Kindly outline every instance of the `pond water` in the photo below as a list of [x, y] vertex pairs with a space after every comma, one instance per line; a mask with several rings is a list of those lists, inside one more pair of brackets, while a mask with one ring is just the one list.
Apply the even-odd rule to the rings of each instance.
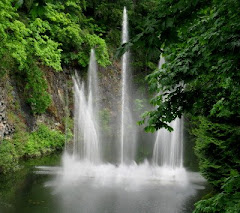
[[[165, 179], [144, 178], [143, 171], [149, 176], [148, 172], [166, 172], [163, 170], [159, 171], [152, 168], [145, 164], [139, 166], [135, 165], [125, 168], [121, 168], [111, 165], [103, 165], [97, 168], [90, 168], [91, 173], [86, 174], [83, 169], [90, 165], [75, 165], [79, 167], [79, 172], [74, 171], [77, 167], [68, 172], [67, 175], [60, 166], [61, 160], [60, 155], [55, 155], [39, 160], [29, 161], [22, 170], [15, 174], [7, 181], [1, 179], [0, 195], [3, 195], [0, 199], [0, 212], [3, 213], [91, 213], [190, 213], [194, 208], [194, 203], [198, 200], [205, 194], [209, 192], [209, 188], [197, 173], [187, 171], [179, 174], [180, 178], [183, 175], [187, 176], [188, 182], [177, 181]], [[119, 176], [123, 171], [129, 174], [123, 177]], [[93, 176], [93, 172], [101, 175]], [[113, 175], [115, 178], [118, 173], [118, 178], [113, 180]], [[143, 178], [138, 179], [140, 173]], [[34, 167], [39, 165], [47, 167]]]

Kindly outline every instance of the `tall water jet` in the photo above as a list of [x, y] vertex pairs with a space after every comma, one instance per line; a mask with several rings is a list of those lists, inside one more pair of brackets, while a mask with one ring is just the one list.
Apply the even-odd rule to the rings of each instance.
[[97, 71], [98, 70], [95, 52], [94, 49], [91, 49], [90, 60], [88, 70], [88, 106], [90, 113], [92, 116], [94, 121], [95, 127], [97, 133], [98, 141], [99, 146], [98, 147], [99, 151], [98, 152], [99, 156], [101, 156], [101, 145], [100, 147], [101, 140], [101, 136], [99, 126], [99, 100], [100, 94], [98, 78]]
[[[154, 146], [153, 155], [153, 164], [171, 168], [173, 169], [178, 168], [182, 168], [183, 166], [183, 119], [176, 118], [176, 119], [169, 124], [173, 129], [173, 130], [174, 131], [170, 132], [165, 129], [161, 129], [157, 131], [157, 134]], [[164, 58], [161, 55], [158, 67], [160, 69], [165, 62]]]
[[94, 50], [91, 50], [91, 54], [88, 72], [88, 86], [87, 97], [86, 95], [84, 83], [80, 81], [80, 80], [77, 74], [73, 77], [74, 89], [74, 142], [73, 153], [75, 157], [79, 157], [81, 160], [85, 160], [94, 163], [100, 163], [100, 144], [98, 126], [98, 106], [97, 102], [98, 94], [97, 69], [96, 60]]
[[[99, 101], [99, 86], [97, 74], [97, 65], [95, 53], [94, 49], [91, 49], [90, 62], [89, 61], [88, 74], [88, 97], [89, 107], [92, 107], [93, 113], [95, 117], [95, 120], [98, 122]], [[98, 133], [99, 135], [99, 130]]]
[[[134, 127], [135, 125], [133, 121], [132, 115], [130, 107], [130, 100], [129, 96], [130, 92], [129, 83], [130, 74], [129, 59], [129, 55], [130, 57], [129, 51], [128, 51], [123, 54], [122, 59], [122, 81], [121, 100], [122, 104], [121, 109], [121, 123], [120, 144], [121, 145], [120, 152], [120, 162], [125, 164], [134, 161], [135, 154], [136, 148], [136, 131]], [[122, 44], [127, 43], [129, 39], [128, 30], [128, 21], [127, 10], [125, 6], [123, 12], [122, 33]]]

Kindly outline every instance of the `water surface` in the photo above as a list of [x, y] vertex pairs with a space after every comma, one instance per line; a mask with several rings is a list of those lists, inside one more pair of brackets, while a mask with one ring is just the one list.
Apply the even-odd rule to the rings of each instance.
[[[1, 186], [1, 192], [10, 193], [7, 198], [0, 198], [0, 212], [3, 213], [63, 213], [185, 213], [192, 212], [195, 202], [208, 192], [208, 189], [198, 174], [186, 171], [187, 178], [188, 182], [176, 178], [169, 173], [170, 180], [162, 178], [156, 178], [156, 173], [149, 178], [150, 173], [154, 171], [165, 173], [164, 170], [155, 170], [146, 163], [141, 165], [123, 166], [117, 166], [109, 164], [96, 167], [91, 166], [86, 169], [87, 164], [85, 164], [68, 161], [68, 163], [77, 164], [69, 172], [64, 171], [64, 167], [60, 167], [60, 159], [53, 155], [54, 160], [49, 157], [44, 161], [29, 163], [25, 172], [21, 172], [20, 179], [10, 182], [5, 182], [6, 187]], [[46, 165], [47, 167], [36, 168], [35, 165]], [[141, 174], [144, 178], [138, 178]], [[183, 174], [179, 173], [180, 177]], [[91, 172], [86, 173], [87, 170]]]

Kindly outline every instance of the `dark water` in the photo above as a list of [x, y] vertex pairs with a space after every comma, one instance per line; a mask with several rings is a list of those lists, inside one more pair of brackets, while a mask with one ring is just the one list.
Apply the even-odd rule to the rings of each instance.
[[72, 182], [65, 184], [60, 184], [55, 175], [49, 174], [37, 174], [34, 166], [39, 165], [44, 165], [51, 166], [60, 164], [60, 155], [54, 155], [41, 160], [30, 161], [22, 170], [6, 180], [1, 180], [0, 195], [0, 212], [3, 213], [188, 213], [192, 212], [195, 202], [201, 198], [205, 194], [210, 190], [205, 185], [205, 183], [190, 183], [186, 185], [171, 183], [155, 183], [139, 185], [137, 188], [134, 184], [112, 184], [104, 185], [98, 184], [91, 178], [85, 178], [81, 180]]

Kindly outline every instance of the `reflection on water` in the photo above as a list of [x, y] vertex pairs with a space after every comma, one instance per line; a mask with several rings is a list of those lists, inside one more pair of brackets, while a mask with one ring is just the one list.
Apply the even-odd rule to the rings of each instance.
[[55, 192], [59, 200], [58, 207], [58, 211], [63, 213], [70, 212], [75, 213], [79, 212], [92, 213], [126, 213], [124, 212], [132, 213], [156, 213], [161, 212], [166, 213], [183, 212], [186, 208], [185, 203], [186, 199], [195, 194], [195, 189], [192, 187], [183, 187], [176, 185], [162, 185], [154, 184], [146, 185], [140, 188], [135, 189], [126, 187], [119, 187], [115, 186], [111, 187], [98, 187], [91, 184], [89, 180], [84, 183], [73, 185], [67, 187], [63, 187], [59, 190]]
[[74, 213], [128, 213], [170, 213], [191, 212], [192, 204], [189, 208], [189, 200], [197, 195], [199, 190], [204, 189], [204, 179], [197, 173], [188, 172], [183, 168], [173, 170], [168, 168], [156, 167], [152, 167], [146, 162], [140, 165], [133, 164], [131, 165], [123, 165], [117, 166], [110, 164], [95, 165], [88, 162], [78, 161], [66, 155], [64, 159], [64, 164], [62, 168], [40, 167], [38, 173], [43, 173], [48, 174], [57, 173], [56, 177], [51, 181], [45, 183], [45, 187], [50, 188], [52, 195], [57, 199], [56, 212], [65, 213], [69, 212]]
[[99, 213], [188, 213], [192, 212], [194, 203], [201, 198], [202, 194], [206, 193], [204, 186], [206, 183], [202, 177], [197, 173], [189, 172], [182, 168], [177, 170], [172, 170], [167, 168], [153, 167], [146, 162], [140, 165], [133, 164], [128, 166], [124, 165], [117, 166], [110, 164], [94, 165], [87, 162], [80, 162], [68, 156], [65, 156], [62, 167], [36, 167], [35, 172], [31, 172], [26, 176], [23, 184], [15, 194], [15, 200], [5, 206], [0, 202], [0, 212], [5, 213]]

